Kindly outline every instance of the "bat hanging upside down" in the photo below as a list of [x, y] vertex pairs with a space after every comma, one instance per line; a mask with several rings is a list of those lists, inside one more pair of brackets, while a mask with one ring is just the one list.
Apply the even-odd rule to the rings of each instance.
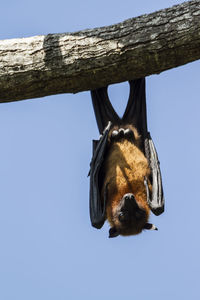
[[93, 104], [98, 125], [101, 135], [100, 140], [93, 143], [93, 155], [90, 172], [90, 214], [92, 225], [97, 228], [101, 228], [107, 218], [110, 224], [109, 237], [135, 235], [139, 233], [144, 229], [158, 229], [153, 225], [148, 222], [151, 209], [157, 215], [161, 214], [164, 209], [164, 201], [159, 163], [156, 151], [150, 136], [147, 130], [146, 117], [146, 108], [145, 89], [144, 78], [129, 82], [131, 87], [129, 99], [126, 110], [122, 118], [117, 115], [110, 102], [107, 93], [107, 88], [104, 88], [92, 91]]
[[[111, 237], [119, 235], [134, 235], [139, 233], [144, 229], [158, 229], [153, 225], [147, 223], [149, 218], [150, 210], [147, 201], [147, 197], [146, 188], [144, 183], [144, 179], [150, 177], [150, 169], [146, 158], [140, 148], [141, 140], [136, 128], [130, 125], [121, 127], [116, 125], [109, 133], [108, 138], [108, 151], [105, 159], [103, 168], [105, 173], [101, 197], [103, 202], [104, 194], [107, 193], [106, 213], [106, 217], [112, 227], [109, 232]], [[151, 192], [151, 185], [149, 181], [149, 189]]]

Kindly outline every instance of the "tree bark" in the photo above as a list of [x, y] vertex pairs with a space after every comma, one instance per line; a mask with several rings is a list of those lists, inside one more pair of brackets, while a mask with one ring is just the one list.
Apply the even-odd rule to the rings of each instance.
[[5, 102], [33, 98], [62, 93], [75, 93], [100, 87], [110, 84], [159, 73], [165, 70], [182, 65], [200, 58], [200, 0], [191, 1], [149, 14], [127, 20], [115, 25], [72, 33], [56, 34], [19, 39], [4, 40], [0, 42], [0, 102]]

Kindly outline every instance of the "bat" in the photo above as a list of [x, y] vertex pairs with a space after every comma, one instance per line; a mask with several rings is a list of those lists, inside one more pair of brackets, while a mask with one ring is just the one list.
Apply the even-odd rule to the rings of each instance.
[[160, 215], [164, 210], [164, 199], [160, 165], [155, 147], [147, 127], [146, 104], [145, 78], [129, 81], [130, 87], [130, 93], [126, 109], [121, 119], [116, 113], [108, 97], [107, 87], [101, 88], [91, 91], [92, 101], [100, 136], [99, 140], [93, 140], [93, 154], [90, 166], [90, 217], [92, 226], [98, 229], [102, 227], [107, 218], [110, 225], [109, 236], [111, 238], [119, 235], [126, 236], [139, 234], [145, 229], [153, 229], [157, 230], [156, 226], [148, 222], [151, 210], [156, 215]]

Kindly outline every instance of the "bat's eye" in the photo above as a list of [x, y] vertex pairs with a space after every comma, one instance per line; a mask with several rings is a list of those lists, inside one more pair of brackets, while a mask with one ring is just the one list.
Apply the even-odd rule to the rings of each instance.
[[120, 212], [118, 217], [120, 221], [122, 218], [123, 220], [124, 214], [123, 212]]
[[126, 212], [120, 212], [118, 216], [119, 221], [121, 221], [122, 222], [127, 220], [128, 218], [128, 213]]

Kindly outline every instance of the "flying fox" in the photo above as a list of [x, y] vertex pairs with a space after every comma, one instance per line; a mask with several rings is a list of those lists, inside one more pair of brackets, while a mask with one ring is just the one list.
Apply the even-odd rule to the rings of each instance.
[[164, 199], [161, 174], [160, 169], [160, 165], [155, 147], [147, 128], [146, 106], [145, 83], [145, 78], [130, 81], [130, 94], [126, 109], [122, 118], [116, 113], [108, 97], [107, 87], [100, 88], [91, 92], [94, 110], [99, 130], [101, 135], [99, 141], [93, 140], [93, 155], [90, 167], [90, 215], [92, 226], [100, 229], [107, 219], [110, 225], [109, 236], [111, 238], [119, 235], [126, 236], [139, 234], [146, 229], [152, 229], [157, 230], [156, 226], [148, 222], [151, 210], [156, 215], [160, 215], [164, 210]]

